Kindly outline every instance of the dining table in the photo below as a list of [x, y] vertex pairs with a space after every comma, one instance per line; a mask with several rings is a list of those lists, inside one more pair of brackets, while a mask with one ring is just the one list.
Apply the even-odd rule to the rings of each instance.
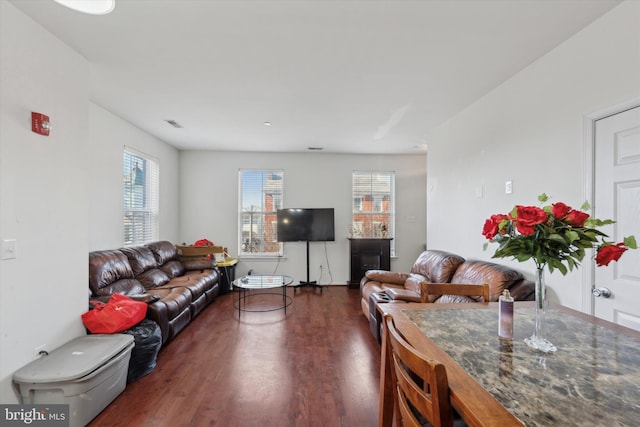
[[[640, 332], [586, 314], [560, 305], [551, 305], [546, 311], [546, 336], [558, 349], [551, 354], [529, 348], [523, 340], [534, 331], [535, 315], [535, 302], [515, 302], [512, 340], [498, 337], [498, 303], [441, 304], [437, 303], [380, 303], [377, 308], [381, 315], [390, 314], [396, 327], [409, 343], [428, 358], [440, 361], [446, 368], [452, 407], [469, 426], [523, 426], [531, 427], [554, 426], [640, 426]], [[391, 378], [390, 350], [383, 330], [381, 349], [379, 427], [392, 427], [394, 417], [393, 386]]]

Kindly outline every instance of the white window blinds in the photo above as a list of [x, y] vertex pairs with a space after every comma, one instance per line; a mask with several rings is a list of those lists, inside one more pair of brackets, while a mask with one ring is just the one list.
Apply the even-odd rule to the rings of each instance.
[[123, 182], [124, 246], [138, 245], [158, 240], [159, 230], [159, 166], [158, 161], [148, 156], [125, 147], [123, 159]]
[[[395, 230], [395, 172], [353, 171], [352, 176], [352, 221], [350, 233], [351, 237], [376, 238], [393, 238]], [[391, 250], [393, 255], [394, 245], [392, 240]]]
[[277, 210], [283, 208], [283, 197], [284, 175], [283, 170], [239, 170], [239, 177], [239, 256], [275, 256], [282, 255], [282, 244], [277, 242], [277, 220], [276, 216]]

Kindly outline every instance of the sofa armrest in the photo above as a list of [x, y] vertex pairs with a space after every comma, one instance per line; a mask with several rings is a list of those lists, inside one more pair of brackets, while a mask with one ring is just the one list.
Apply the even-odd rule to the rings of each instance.
[[412, 302], [421, 302], [421, 298], [420, 294], [410, 290], [397, 288], [385, 288], [385, 294], [392, 300], [398, 300]]
[[197, 270], [207, 270], [212, 269], [216, 267], [216, 263], [214, 260], [200, 259], [198, 260], [186, 260], [182, 262], [186, 270], [190, 271]]
[[404, 285], [406, 281], [410, 275], [407, 273], [402, 273], [394, 272], [383, 270], [369, 270], [364, 274], [368, 279], [376, 281], [382, 283], [386, 283], [398, 285]]
[[132, 300], [144, 302], [148, 304], [150, 304], [160, 299], [160, 296], [156, 294], [139, 294], [135, 295], [129, 295], [129, 298], [134, 299]]
[[[129, 298], [136, 301], [144, 302], [150, 304], [160, 299], [160, 296], [156, 294], [150, 294], [144, 293], [146, 294], [138, 294], [124, 295]], [[105, 295], [103, 296], [90, 296], [90, 305], [92, 301], [104, 303], [108, 303], [113, 295]]]

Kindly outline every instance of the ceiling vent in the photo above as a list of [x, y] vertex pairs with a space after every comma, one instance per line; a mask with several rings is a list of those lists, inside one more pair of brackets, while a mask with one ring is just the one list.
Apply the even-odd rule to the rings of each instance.
[[175, 128], [183, 128], [183, 126], [179, 124], [179, 123], [174, 120], [165, 120], [166, 122]]
[[313, 151], [322, 151], [323, 149], [323, 147], [308, 147], [308, 150]]

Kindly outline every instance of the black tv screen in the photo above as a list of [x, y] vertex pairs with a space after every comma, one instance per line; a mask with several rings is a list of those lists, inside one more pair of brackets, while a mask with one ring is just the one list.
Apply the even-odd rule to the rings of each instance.
[[334, 220], [334, 208], [328, 208], [304, 209], [298, 208], [290, 208], [277, 210], [277, 241], [282, 242], [305, 241], [335, 241]]

